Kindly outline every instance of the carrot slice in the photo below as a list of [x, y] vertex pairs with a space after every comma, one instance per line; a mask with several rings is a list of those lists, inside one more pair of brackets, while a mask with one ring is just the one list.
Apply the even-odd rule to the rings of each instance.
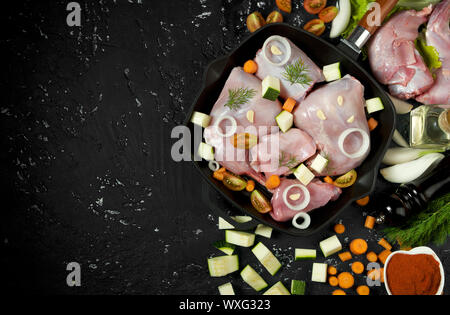
[[362, 206], [366, 206], [368, 205], [370, 201], [370, 197], [368, 196], [366, 197], [361, 199], [356, 202], [358, 205]]
[[352, 256], [350, 252], [346, 252], [342, 253], [338, 255], [342, 262], [345, 262], [352, 259]]
[[258, 70], [258, 66], [256, 62], [252, 60], [250, 60], [245, 63], [243, 68], [246, 73], [255, 74]]
[[291, 0], [276, 0], [276, 4], [281, 11], [283, 11], [287, 13], [291, 13], [292, 9], [292, 5]]
[[339, 285], [339, 281], [337, 277], [333, 276], [328, 278], [330, 279], [328, 280], [330, 285], [334, 287], [338, 286]]
[[330, 177], [328, 176], [324, 178], [324, 182], [329, 184], [333, 184], [334, 182], [334, 180]]
[[356, 274], [362, 274], [364, 272], [365, 268], [364, 264], [360, 262], [354, 262], [351, 267], [353, 272]]
[[342, 224], [338, 224], [334, 227], [334, 231], [338, 234], [341, 234], [345, 233], [346, 229], [344, 225]]
[[384, 268], [379, 268], [381, 269], [376, 269], [370, 270], [367, 274], [367, 276], [370, 280], [375, 281], [380, 280], [380, 282], [384, 283]]
[[378, 258], [382, 264], [386, 264], [385, 263], [387, 259], [392, 253], [390, 250], [385, 250], [379, 254], [378, 257]]
[[376, 221], [376, 218], [375, 218], [371, 216], [367, 216], [366, 219], [365, 223], [365, 227], [369, 229], [373, 229], [375, 225]]
[[352, 288], [355, 282], [354, 278], [351, 274], [347, 272], [342, 272], [344, 273], [339, 274], [338, 279], [340, 288], [345, 289], [347, 289]]
[[374, 262], [378, 261], [378, 257], [376, 253], [374, 252], [369, 252], [366, 256], [367, 260], [370, 262]]
[[275, 189], [279, 187], [281, 183], [281, 181], [280, 177], [276, 175], [272, 175], [267, 181], [266, 184], [267, 189], [271, 190]]
[[253, 180], [249, 180], [247, 184], [246, 190], [249, 192], [253, 192], [255, 189], [255, 185], [256, 185], [254, 181]]
[[284, 110], [288, 112], [292, 113], [296, 105], [296, 101], [294, 99], [290, 98], [288, 98], [284, 104], [283, 109]]
[[337, 271], [336, 267], [332, 266], [329, 266], [328, 269], [328, 274], [333, 276], [336, 275], [337, 275]]
[[350, 251], [355, 255], [361, 255], [367, 252], [368, 246], [367, 242], [365, 240], [361, 239], [354, 239], [350, 244]]
[[380, 245], [386, 249], [386, 250], [391, 251], [392, 249], [392, 247], [384, 238], [382, 239], [377, 243]]
[[224, 180], [224, 176], [225, 172], [220, 172], [220, 170], [213, 173], [213, 178], [219, 181], [223, 181]]
[[357, 289], [357, 291], [358, 295], [365, 296], [371, 295], [370, 294], [370, 288], [368, 286], [362, 285], [364, 286], [359, 286]]
[[337, 296], [344, 296], [346, 295], [345, 291], [341, 290], [337, 289], [339, 290], [335, 290], [332, 294], [332, 295]]
[[369, 130], [371, 131], [375, 130], [378, 126], [378, 121], [373, 118], [370, 118], [368, 121]]

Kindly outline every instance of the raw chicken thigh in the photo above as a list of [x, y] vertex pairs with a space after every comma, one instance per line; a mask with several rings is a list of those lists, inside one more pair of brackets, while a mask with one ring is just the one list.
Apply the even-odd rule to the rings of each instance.
[[432, 9], [430, 5], [419, 12], [413, 10], [403, 11], [395, 15], [377, 31], [369, 43], [368, 48], [369, 61], [373, 72], [378, 81], [389, 86], [391, 94], [401, 99], [409, 99], [419, 95], [426, 91], [433, 85], [434, 81], [430, 72], [419, 53], [416, 50], [414, 42], [418, 36], [418, 30], [419, 26], [426, 22], [428, 17]]
[[294, 168], [311, 157], [316, 153], [316, 146], [314, 140], [305, 132], [299, 129], [294, 128], [285, 133], [280, 133], [268, 135], [261, 137], [258, 145], [251, 149], [251, 165], [256, 171], [265, 173], [267, 178], [273, 175], [277, 175], [279, 176], [291, 174]]
[[347, 75], [340, 80], [330, 83], [312, 92], [298, 107], [294, 113], [296, 126], [309, 133], [316, 143], [320, 154], [330, 162], [321, 176], [332, 176], [344, 174], [357, 167], [363, 162], [370, 152], [370, 141], [369, 130], [365, 113], [364, 86], [352, 76]]
[[428, 104], [450, 105], [450, 30], [449, 26], [450, 12], [450, 0], [443, 0], [434, 10], [429, 20], [425, 34], [427, 45], [433, 46], [439, 54], [440, 60], [442, 63], [442, 67], [435, 71], [436, 83], [425, 93], [416, 98], [421, 103]]
[[[299, 187], [291, 187], [294, 185], [301, 185], [298, 180], [284, 179], [279, 187], [274, 192], [272, 200], [273, 211], [270, 213], [273, 219], [279, 222], [285, 222], [293, 219], [299, 212], [291, 209], [284, 201], [285, 197], [288, 202], [294, 207], [303, 203], [305, 196], [304, 192]], [[330, 202], [338, 199], [342, 193], [341, 189], [333, 185], [322, 182], [319, 180], [314, 180], [306, 187], [310, 196], [310, 201], [306, 207], [300, 212], [307, 212], [324, 206]], [[294, 201], [290, 198], [294, 195], [300, 195], [300, 198]]]
[[[254, 76], [244, 72], [242, 68], [238, 67], [233, 69], [210, 115], [212, 119], [210, 127], [205, 129], [204, 136], [206, 143], [214, 147], [216, 161], [228, 170], [238, 175], [248, 175], [253, 177], [260, 182], [264, 182], [263, 176], [254, 171], [249, 164], [249, 153], [247, 149], [235, 148], [231, 141], [235, 134], [244, 133], [248, 133], [258, 136], [262, 136], [271, 133], [271, 127], [275, 127], [274, 130], [278, 130], [275, 118], [281, 111], [281, 105], [279, 101], [274, 102], [262, 98], [262, 94], [261, 81]], [[230, 93], [238, 90], [250, 92], [245, 102], [232, 102]], [[236, 129], [232, 133], [230, 121], [226, 118], [216, 129], [216, 124], [223, 118], [228, 116], [235, 119], [236, 123]], [[247, 118], [247, 114], [250, 110], [254, 112], [254, 121], [252, 124]]]
[[[281, 92], [280, 96], [285, 100], [289, 97], [294, 99], [298, 102], [302, 101], [307, 93], [316, 83], [324, 81], [322, 70], [301, 50], [286, 38], [281, 38], [287, 41], [291, 51], [291, 55], [288, 61], [284, 65], [280, 66], [272, 64], [264, 57], [263, 50], [265, 48], [258, 50], [255, 61], [258, 65], [258, 70], [256, 76], [263, 81], [269, 75], [279, 78], [281, 82]], [[286, 76], [286, 67], [292, 67], [299, 66], [303, 65], [305, 71], [300, 71], [299, 67], [293, 72], [295, 75], [290, 77], [290, 81]], [[275, 57], [270, 50], [271, 44], [270, 42], [266, 50], [266, 55], [268, 58]], [[281, 41], [274, 40], [274, 45], [282, 47]], [[297, 83], [296, 79], [307, 79], [302, 83]]]

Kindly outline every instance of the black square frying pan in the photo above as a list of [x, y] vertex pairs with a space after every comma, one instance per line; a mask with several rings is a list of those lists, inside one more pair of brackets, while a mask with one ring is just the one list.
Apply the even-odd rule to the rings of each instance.
[[[262, 47], [267, 38], [274, 35], [285, 36], [302, 50], [320, 67], [340, 61], [343, 75], [350, 74], [359, 80], [365, 87], [365, 99], [379, 97], [385, 106], [384, 110], [376, 113], [372, 116], [381, 124], [371, 134], [371, 142], [372, 148], [369, 156], [358, 169], [358, 180], [352, 187], [345, 189], [339, 199], [309, 213], [312, 220], [311, 226], [306, 230], [299, 230], [293, 227], [291, 222], [282, 223], [274, 221], [269, 214], [260, 214], [253, 207], [250, 201], [250, 194], [246, 192], [233, 192], [229, 190], [220, 182], [213, 179], [211, 171], [205, 161], [198, 162], [192, 159], [195, 166], [210, 188], [217, 192], [234, 208], [240, 211], [244, 215], [252, 217], [253, 221], [243, 224], [234, 222], [218, 203], [217, 198], [210, 197], [211, 192], [205, 189], [199, 199], [206, 197], [208, 205], [212, 210], [235, 226], [239, 230], [249, 230], [255, 228], [257, 224], [263, 224], [281, 232], [294, 236], [307, 236], [317, 232], [334, 221], [339, 214], [352, 203], [372, 193], [374, 189], [381, 162], [390, 144], [395, 128], [396, 116], [393, 104], [384, 90], [370, 74], [357, 62], [354, 54], [348, 53], [324, 40], [309, 33], [286, 24], [281, 23], [268, 25], [249, 36], [240, 46], [227, 56], [215, 60], [208, 66], [204, 78], [204, 84], [200, 93], [189, 111], [185, 125], [191, 130], [192, 140], [194, 144], [194, 126], [189, 122], [194, 111], [209, 114], [218, 98], [233, 68], [238, 66], [242, 66], [246, 61], [254, 58], [258, 49]], [[271, 194], [263, 187], [258, 185], [257, 189], [265, 194], [270, 200]], [[192, 157], [196, 155], [197, 148], [192, 148]]]

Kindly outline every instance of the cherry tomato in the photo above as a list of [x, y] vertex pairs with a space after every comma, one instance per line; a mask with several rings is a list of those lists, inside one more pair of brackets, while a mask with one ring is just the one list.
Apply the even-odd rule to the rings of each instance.
[[320, 19], [326, 23], [330, 23], [331, 22], [335, 19], [339, 12], [339, 10], [335, 7], [333, 5], [322, 10], [319, 14], [319, 19]]
[[270, 13], [266, 20], [267, 25], [268, 24], [273, 23], [282, 23], [283, 21], [283, 17], [281, 13], [277, 11], [272, 11], [274, 12]]
[[313, 19], [304, 26], [304, 30], [305, 30], [317, 36], [321, 36], [325, 31], [326, 28], [324, 23], [322, 20], [318, 19]]
[[292, 4], [291, 0], [276, 0], [276, 3], [278, 7], [281, 11], [283, 11], [287, 13], [291, 13], [292, 9]]
[[327, 3], [327, 0], [305, 0], [304, 3], [304, 7], [307, 12], [311, 14], [317, 14], [324, 9]]
[[262, 15], [258, 12], [254, 12], [247, 17], [247, 27], [252, 34], [254, 32], [265, 25], [266, 23]]

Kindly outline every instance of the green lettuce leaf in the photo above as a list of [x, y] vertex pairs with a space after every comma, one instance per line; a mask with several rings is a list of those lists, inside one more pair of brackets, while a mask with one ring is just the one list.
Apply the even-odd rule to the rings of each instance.
[[440, 0], [400, 0], [397, 5], [397, 7], [405, 8], [406, 10], [410, 9], [421, 10], [427, 6], [431, 4], [433, 4], [433, 5], [438, 3], [442, 1]]

